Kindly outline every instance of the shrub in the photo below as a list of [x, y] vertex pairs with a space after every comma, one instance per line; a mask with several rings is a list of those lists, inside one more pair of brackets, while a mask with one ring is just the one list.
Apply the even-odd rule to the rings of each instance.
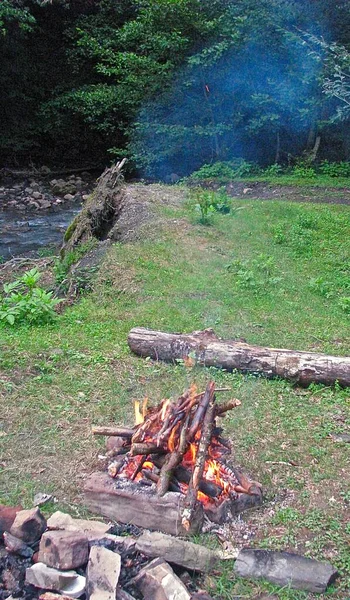
[[230, 212], [231, 208], [231, 200], [224, 190], [220, 190], [216, 192], [199, 188], [195, 188], [189, 191], [190, 201], [190, 206], [192, 206], [196, 212], [200, 212], [200, 222], [203, 224], [209, 224], [210, 220], [210, 216], [216, 212], [220, 212], [226, 214]]
[[225, 162], [216, 162], [212, 164], [204, 164], [199, 170], [192, 173], [191, 178], [197, 180], [214, 179], [224, 181], [226, 181], [250, 175], [256, 174], [259, 170], [257, 166], [253, 163], [248, 162], [240, 158]]
[[350, 177], [350, 162], [329, 162], [328, 160], [324, 160], [319, 166], [319, 170], [322, 174], [333, 178], [342, 177]]
[[4, 285], [4, 294], [0, 299], [0, 321], [7, 324], [13, 325], [22, 322], [32, 324], [37, 324], [51, 321], [56, 315], [54, 308], [61, 301], [53, 297], [53, 293], [40, 288], [38, 284], [41, 274], [35, 267], [27, 272], [19, 279], [11, 283]]

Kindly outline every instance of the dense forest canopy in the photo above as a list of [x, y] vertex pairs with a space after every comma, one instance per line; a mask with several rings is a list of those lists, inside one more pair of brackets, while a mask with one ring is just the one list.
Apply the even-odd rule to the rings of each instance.
[[350, 159], [349, 118], [350, 93], [349, 82], [350, 6], [347, 0], [162, 0], [2, 0], [0, 7], [1, 88], [0, 107], [2, 122], [0, 137], [0, 161], [6, 165], [40, 164], [74, 166], [95, 164], [102, 165], [115, 157], [128, 156], [135, 173], [166, 180], [173, 173], [183, 176], [207, 162], [233, 160], [240, 157], [264, 166], [278, 162], [285, 164], [312, 153], [316, 140], [322, 138], [317, 158], [344, 160]]

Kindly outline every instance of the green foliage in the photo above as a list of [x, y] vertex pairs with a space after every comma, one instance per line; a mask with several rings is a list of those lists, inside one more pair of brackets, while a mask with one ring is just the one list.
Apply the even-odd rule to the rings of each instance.
[[48, 292], [38, 286], [38, 282], [41, 276], [40, 272], [35, 267], [27, 272], [19, 279], [11, 283], [4, 285], [4, 293], [0, 300], [0, 321], [5, 324], [13, 325], [22, 323], [26, 323], [32, 325], [45, 323], [54, 319], [56, 315], [54, 308], [61, 300], [54, 298], [52, 292]]
[[[56, 284], [60, 285], [64, 283], [70, 270], [72, 266], [80, 260], [84, 255], [95, 247], [99, 243], [95, 238], [91, 238], [91, 239], [83, 243], [78, 246], [72, 251], [66, 253], [63, 258], [58, 258], [55, 263], [54, 268], [54, 272], [55, 276]], [[67, 235], [69, 229], [68, 227], [66, 234]]]
[[343, 177], [350, 177], [350, 162], [340, 161], [342, 162], [329, 162], [327, 159], [321, 162], [319, 168], [319, 172], [324, 175], [334, 178]]
[[235, 260], [226, 267], [228, 271], [234, 275], [234, 282], [239, 288], [252, 291], [256, 294], [266, 293], [269, 287], [274, 286], [281, 282], [281, 278], [276, 276], [276, 265], [273, 257], [261, 253], [257, 258], [249, 261], [243, 260]]
[[252, 163], [245, 161], [242, 157], [228, 162], [216, 162], [212, 164], [206, 164], [196, 171], [192, 173], [189, 179], [198, 180], [203, 180], [214, 179], [218, 181], [227, 181], [255, 174], [260, 171], [259, 170], [258, 166]]
[[30, 32], [35, 24], [35, 18], [30, 12], [29, 8], [21, 5], [10, 0], [3, 0], [0, 4], [0, 35], [6, 35], [10, 26], [14, 24], [17, 25], [22, 32]]
[[225, 214], [230, 212], [231, 208], [231, 200], [224, 190], [220, 190], [216, 192], [199, 188], [194, 188], [189, 191], [189, 203], [190, 207], [200, 214], [200, 223], [207, 225], [210, 223], [210, 217], [216, 212]]

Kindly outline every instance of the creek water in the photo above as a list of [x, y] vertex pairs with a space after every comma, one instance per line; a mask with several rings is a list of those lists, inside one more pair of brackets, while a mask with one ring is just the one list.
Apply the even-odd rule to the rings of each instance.
[[40, 213], [36, 212], [16, 211], [5, 210], [0, 213], [0, 260], [7, 260], [13, 257], [27, 253], [31, 251], [39, 251], [49, 246], [59, 246], [62, 242], [64, 233], [68, 225], [79, 212], [82, 206], [76, 204], [68, 206], [58, 207]]

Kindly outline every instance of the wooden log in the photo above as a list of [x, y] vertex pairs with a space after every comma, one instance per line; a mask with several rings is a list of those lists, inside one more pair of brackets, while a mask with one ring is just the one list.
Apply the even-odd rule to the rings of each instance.
[[209, 382], [205, 391], [199, 403], [196, 411], [192, 420], [191, 426], [188, 433], [188, 440], [190, 443], [193, 439], [203, 421], [205, 415], [208, 407], [212, 401], [214, 396], [215, 388], [215, 381]]
[[161, 557], [168, 562], [185, 568], [191, 571], [209, 572], [214, 570], [218, 565], [221, 557], [220, 553], [206, 548], [198, 544], [180, 539], [158, 532], [144, 531], [141, 536], [135, 540], [135, 545], [137, 550], [150, 557]]
[[125, 427], [110, 426], [93, 426], [92, 431], [93, 435], [112, 436], [116, 436], [126, 438], [130, 440], [134, 433], [135, 433], [133, 429]]
[[215, 386], [215, 382], [212, 381], [208, 383], [207, 389], [212, 392], [210, 402], [205, 414], [198, 450], [196, 457], [196, 460], [185, 501], [185, 509], [182, 514], [182, 525], [187, 531], [191, 528], [192, 516], [195, 510], [200, 481], [202, 480], [205, 463], [209, 444], [210, 444], [214, 418], [215, 416], [215, 397], [214, 392]]
[[190, 334], [175, 334], [149, 330], [144, 328], [135, 328], [130, 331], [128, 338], [128, 344], [132, 351], [141, 356], [150, 357], [156, 360], [173, 361], [184, 358], [191, 353], [195, 354], [197, 364], [232, 370], [236, 369], [246, 373], [250, 373], [270, 377], [281, 377], [306, 387], [313, 382], [331, 385], [337, 382], [344, 387], [350, 386], [350, 357], [340, 357], [310, 352], [302, 352], [286, 349], [266, 348], [232, 340], [223, 340], [217, 337], [212, 329], [194, 332]]
[[[211, 498], [215, 498], [219, 496], [223, 492], [223, 488], [213, 482], [209, 481], [205, 479], [202, 479], [199, 484], [199, 491], [200, 491]], [[180, 465], [174, 470], [174, 475], [179, 482], [182, 483], [189, 484], [191, 478], [191, 474], [184, 466]]]
[[[84, 490], [85, 504], [92, 512], [102, 515], [110, 519], [129, 524], [131, 523], [148, 529], [159, 530], [172, 535], [182, 535], [188, 533], [181, 525], [181, 517], [183, 497], [179, 493], [168, 492], [162, 498], [146, 490], [142, 493], [139, 485], [132, 482], [127, 487], [119, 488], [115, 481], [105, 473], [95, 472], [86, 481]], [[201, 530], [203, 519], [203, 508], [199, 503], [196, 507], [196, 512], [191, 522], [191, 533], [195, 533]]]
[[158, 454], [163, 454], [167, 451], [164, 448], [160, 447], [153, 443], [134, 443], [131, 447], [130, 455], [133, 456], [141, 455]]
[[168, 454], [164, 463], [161, 469], [159, 481], [157, 485], [157, 491], [160, 496], [162, 496], [168, 491], [171, 479], [173, 475], [174, 469], [180, 464], [188, 446], [187, 439], [187, 433], [189, 420], [189, 416], [188, 414], [186, 420], [181, 430], [179, 441], [178, 448], [169, 454]]

